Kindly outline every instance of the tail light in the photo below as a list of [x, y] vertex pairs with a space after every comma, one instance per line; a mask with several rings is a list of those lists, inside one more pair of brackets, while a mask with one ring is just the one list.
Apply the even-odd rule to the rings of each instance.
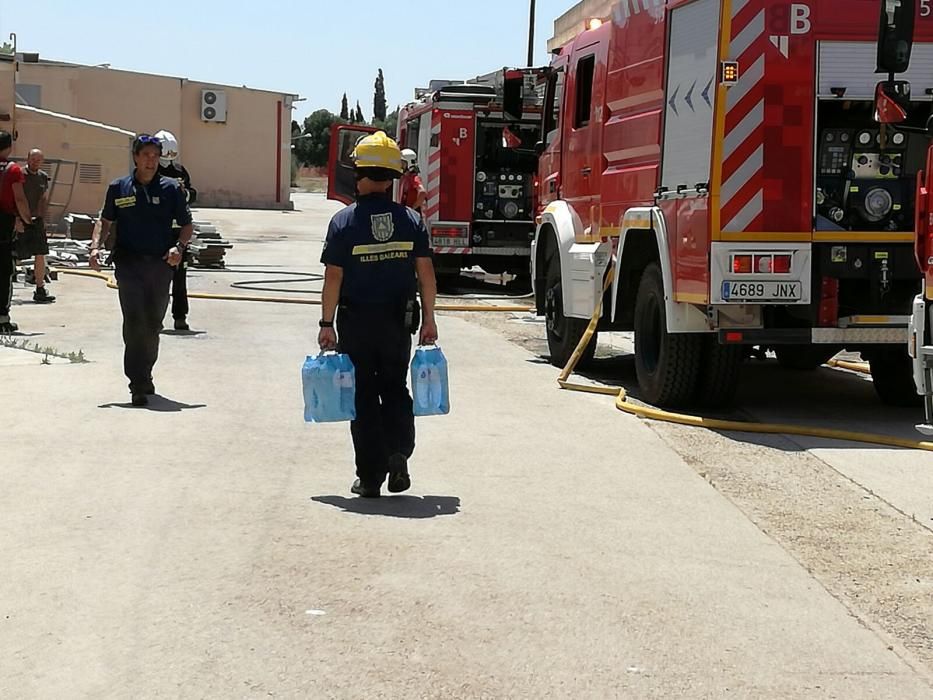
[[737, 274], [790, 274], [792, 265], [792, 254], [785, 254], [763, 253], [761, 254], [736, 254], [732, 256], [732, 273]]
[[792, 255], [775, 255], [773, 263], [773, 272], [776, 274], [787, 274], [791, 273]]
[[754, 269], [753, 266], [753, 255], [734, 255], [732, 262], [733, 274], [752, 274]]

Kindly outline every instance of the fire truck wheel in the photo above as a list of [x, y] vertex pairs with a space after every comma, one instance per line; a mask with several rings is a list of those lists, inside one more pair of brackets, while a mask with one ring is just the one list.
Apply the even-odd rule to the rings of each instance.
[[675, 407], [688, 404], [694, 398], [698, 383], [700, 363], [703, 347], [703, 337], [695, 334], [672, 334], [667, 332], [666, 315], [662, 273], [658, 264], [652, 264], [645, 271], [640, 283], [635, 305], [635, 366], [642, 400], [661, 407]]
[[775, 352], [778, 363], [782, 368], [800, 371], [812, 371], [817, 369], [834, 357], [839, 351], [839, 347], [830, 347], [818, 345], [783, 345], [775, 348]]
[[708, 335], [702, 338], [703, 349], [696, 395], [696, 403], [701, 406], [711, 408], [721, 408], [729, 406], [733, 402], [739, 382], [742, 365], [748, 349], [739, 345], [721, 345], [716, 337]]
[[[547, 332], [547, 339], [551, 364], [560, 369], [566, 366], [589, 324], [586, 319], [568, 318], [564, 315], [562, 285], [559, 254], [555, 249], [548, 260], [545, 284], [545, 316]], [[597, 343], [597, 334], [595, 333], [576, 366], [582, 369], [592, 365]]]
[[874, 387], [882, 402], [888, 405], [902, 407], [914, 407], [922, 405], [923, 399], [917, 392], [912, 372], [912, 363], [906, 348], [896, 347], [880, 347], [867, 352], [863, 352], [863, 356], [869, 361]]

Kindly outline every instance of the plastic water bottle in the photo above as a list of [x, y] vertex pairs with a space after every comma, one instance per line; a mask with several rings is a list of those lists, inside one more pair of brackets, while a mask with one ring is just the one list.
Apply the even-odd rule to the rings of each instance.
[[302, 368], [302, 379], [305, 409], [305, 420], [309, 422], [336, 422], [354, 420], [356, 416], [355, 405], [355, 370], [349, 356], [332, 353], [325, 353], [315, 357], [308, 356]]
[[438, 347], [433, 346], [425, 348], [418, 348], [413, 359], [411, 369], [414, 404], [414, 411], [416, 416], [442, 415], [449, 413], [449, 396], [446, 358]]
[[412, 384], [414, 397], [415, 411], [415, 415], [431, 415], [430, 396], [431, 368], [423, 350], [419, 348], [416, 352], [412, 365]]
[[349, 356], [344, 354], [338, 356], [340, 409], [346, 420], [356, 420], [355, 394], [355, 368]]

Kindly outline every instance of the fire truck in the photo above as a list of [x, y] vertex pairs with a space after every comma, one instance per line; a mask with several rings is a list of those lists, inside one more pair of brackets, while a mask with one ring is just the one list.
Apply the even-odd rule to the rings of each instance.
[[[600, 301], [603, 305], [598, 331], [634, 331], [635, 365], [641, 399], [660, 406], [723, 405], [733, 399], [743, 361], [753, 347], [773, 350], [784, 367], [813, 370], [841, 350], [858, 351], [869, 362], [877, 394], [886, 404], [916, 404], [919, 399], [907, 343], [910, 311], [922, 283], [915, 253], [916, 182], [927, 156], [930, 136], [924, 126], [933, 108], [933, 2], [901, 0], [621, 0], [556, 53], [548, 72], [538, 178], [540, 207], [533, 250], [533, 281], [538, 313], [545, 317], [551, 361], [562, 367], [571, 356]], [[917, 24], [912, 63], [890, 70], [894, 49], [879, 50], [879, 6], [883, 17]], [[581, 358], [591, 362], [596, 343], [595, 335]]]
[[[412, 148], [418, 155], [418, 166], [428, 195], [422, 213], [432, 241], [439, 278], [455, 278], [463, 268], [478, 266], [490, 274], [508, 273], [524, 279], [530, 279], [530, 250], [535, 231], [535, 175], [537, 168], [536, 144], [540, 141], [542, 95], [539, 86], [543, 69], [504, 69], [463, 82], [435, 81], [429, 89], [416, 90], [417, 100], [400, 108], [397, 142], [403, 148]], [[340, 127], [331, 152], [339, 155], [336, 170], [353, 168], [347, 157], [357, 137], [370, 130], [365, 127]], [[329, 197], [347, 202], [353, 199], [352, 183], [345, 172], [341, 183], [332, 175]]]

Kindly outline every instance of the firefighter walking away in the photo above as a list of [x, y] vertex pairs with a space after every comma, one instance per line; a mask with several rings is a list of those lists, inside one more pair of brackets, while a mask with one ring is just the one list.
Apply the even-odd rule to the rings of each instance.
[[[436, 281], [428, 235], [419, 215], [402, 204], [393, 202], [390, 193], [392, 182], [403, 174], [402, 156], [398, 144], [381, 131], [359, 140], [352, 155], [357, 186], [357, 201], [335, 215], [330, 224], [321, 261], [326, 267], [319, 341], [322, 351], [338, 349], [349, 355], [356, 369], [356, 419], [351, 425], [357, 477], [350, 491], [366, 498], [379, 498], [384, 481], [392, 494], [406, 491], [412, 486], [407, 464], [415, 448], [413, 403], [407, 385], [412, 335], [420, 330], [420, 344], [434, 344], [438, 334], [435, 319]], [[419, 286], [421, 293], [420, 309], [417, 298]]]

